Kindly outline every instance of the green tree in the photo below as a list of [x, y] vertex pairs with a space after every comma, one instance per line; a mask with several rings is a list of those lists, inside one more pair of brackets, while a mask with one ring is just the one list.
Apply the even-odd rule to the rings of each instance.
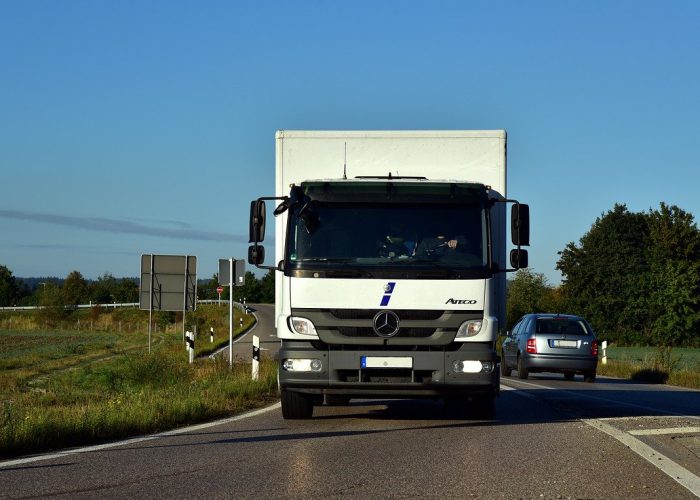
[[700, 326], [700, 233], [691, 214], [675, 206], [671, 206], [661, 203], [659, 210], [650, 211], [648, 215], [650, 240], [648, 256], [650, 266], [648, 315], [654, 343], [658, 345], [680, 345], [694, 343], [697, 332]]
[[67, 275], [63, 285], [63, 293], [66, 305], [73, 306], [87, 303], [89, 299], [89, 287], [87, 281], [79, 271], [75, 270]]
[[645, 330], [648, 306], [648, 270], [647, 247], [649, 239], [649, 225], [645, 214], [629, 212], [625, 205], [616, 204], [613, 209], [599, 217], [577, 245], [572, 242], [561, 252], [557, 267], [563, 274], [562, 294], [570, 311], [584, 315], [598, 331], [628, 339], [639, 338], [641, 333], [649, 334], [649, 329]]
[[113, 291], [113, 297], [115, 302], [120, 303], [134, 303], [139, 302], [139, 287], [135, 279], [127, 278], [121, 278], [117, 283]]
[[69, 312], [66, 307], [66, 303], [63, 291], [56, 283], [50, 281], [43, 283], [38, 292], [38, 305], [41, 307], [36, 312], [38, 320], [44, 322], [51, 326], [55, 326], [56, 323], [68, 316]]
[[14, 306], [20, 297], [20, 288], [17, 283], [16, 278], [13, 276], [11, 271], [5, 265], [0, 265], [0, 307]]
[[275, 270], [269, 270], [267, 274], [260, 280], [260, 296], [258, 301], [264, 303], [275, 303]]
[[510, 330], [517, 320], [525, 314], [529, 313], [544, 312], [559, 312], [554, 288], [549, 285], [545, 276], [541, 273], [535, 273], [531, 269], [527, 268], [518, 270], [511, 281], [508, 281], [506, 314], [507, 318], [507, 329]]
[[90, 292], [91, 300], [93, 303], [100, 304], [105, 304], [115, 302], [115, 295], [118, 284], [116, 279], [110, 272], [106, 272], [101, 276], [100, 276], [96, 282], [92, 284]]
[[677, 207], [661, 203], [659, 209], [641, 213], [630, 213], [624, 205], [618, 205], [598, 219], [577, 245], [571, 243], [561, 252], [557, 266], [564, 274], [563, 295], [570, 309], [586, 316], [598, 330], [612, 339], [624, 342], [676, 346], [697, 344], [700, 325], [700, 233], [692, 215]]
[[[218, 299], [217, 287], [219, 286], [218, 277], [216, 273], [212, 275], [211, 279], [203, 283], [202, 286], [198, 286], [197, 293], [198, 299], [203, 300], [214, 300]], [[224, 294], [227, 293], [225, 289], [223, 294], [222, 292], [222, 298], [224, 298]]]

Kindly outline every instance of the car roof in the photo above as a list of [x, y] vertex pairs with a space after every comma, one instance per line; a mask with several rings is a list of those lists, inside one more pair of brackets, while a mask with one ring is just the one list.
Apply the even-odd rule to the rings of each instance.
[[558, 318], [578, 320], [583, 320], [582, 316], [568, 314], [550, 313], [534, 313], [530, 315], [539, 318]]

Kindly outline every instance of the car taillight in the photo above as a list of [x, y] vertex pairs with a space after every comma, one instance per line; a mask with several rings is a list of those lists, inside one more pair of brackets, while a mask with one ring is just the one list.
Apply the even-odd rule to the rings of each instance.
[[527, 342], [526, 349], [527, 353], [535, 354], [537, 353], [536, 340], [535, 338], [531, 338], [527, 340]]
[[594, 341], [591, 342], [591, 355], [593, 356], [597, 356], [598, 354], [598, 342], [594, 340]]

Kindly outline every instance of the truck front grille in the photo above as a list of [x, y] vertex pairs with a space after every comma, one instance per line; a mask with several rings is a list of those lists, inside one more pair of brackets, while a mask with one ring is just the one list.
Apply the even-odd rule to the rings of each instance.
[[[373, 328], [359, 327], [338, 327], [337, 330], [341, 335], [348, 337], [378, 337]], [[399, 331], [395, 337], [412, 338], [427, 338], [434, 334], [436, 330], [435, 328], [400, 328]]]
[[[365, 319], [372, 320], [376, 314], [381, 310], [379, 309], [329, 309], [328, 312], [335, 318], [343, 320]], [[444, 313], [444, 311], [438, 310], [397, 310], [393, 311], [399, 316], [400, 321], [413, 320], [417, 320], [430, 321], [439, 319]]]
[[[292, 308], [292, 315], [309, 319], [314, 325], [322, 342], [331, 345], [345, 344], [350, 345], [380, 345], [384, 347], [393, 345], [412, 346], [428, 345], [445, 346], [453, 342], [459, 328], [466, 320], [483, 318], [483, 310], [466, 310], [378, 309], [346, 309], [330, 308], [318, 309]], [[373, 323], [377, 313], [390, 310], [399, 318], [399, 328], [397, 333], [390, 337], [383, 337], [375, 331]]]

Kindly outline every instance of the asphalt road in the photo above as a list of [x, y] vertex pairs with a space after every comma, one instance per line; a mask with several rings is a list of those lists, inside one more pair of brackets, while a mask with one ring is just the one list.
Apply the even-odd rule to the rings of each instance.
[[[631, 383], [615, 379], [600, 378], [595, 384], [586, 384], [578, 376], [574, 382], [565, 382], [561, 376], [538, 374], [525, 381], [514, 378], [504, 379], [494, 421], [462, 420], [445, 411], [438, 400], [354, 401], [347, 407], [316, 407], [312, 421], [284, 421], [278, 405], [236, 418], [156, 436], [67, 453], [0, 462], [0, 498], [28, 498], [52, 496], [66, 498], [113, 498], [117, 497], [182, 498], [322, 497], [533, 498], [695, 498], [700, 492], [700, 391]], [[254, 332], [264, 338], [265, 327], [260, 323]]]
[[[279, 340], [275, 335], [274, 304], [247, 304], [257, 319], [255, 326], [245, 334], [234, 341], [233, 348], [234, 359], [239, 360], [250, 361], [252, 357], [252, 344], [254, 335], [259, 337], [261, 351], [261, 355], [275, 357], [279, 349]], [[216, 354], [228, 358], [229, 354], [228, 346]]]

